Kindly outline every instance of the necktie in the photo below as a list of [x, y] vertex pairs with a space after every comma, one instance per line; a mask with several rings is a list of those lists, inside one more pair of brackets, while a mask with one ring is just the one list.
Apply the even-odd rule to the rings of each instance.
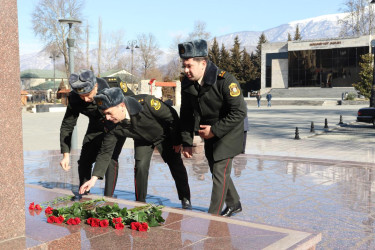
[[200, 91], [200, 87], [201, 87], [199, 83], [197, 82], [199, 81], [195, 81], [194, 84], [195, 87], [198, 92]]

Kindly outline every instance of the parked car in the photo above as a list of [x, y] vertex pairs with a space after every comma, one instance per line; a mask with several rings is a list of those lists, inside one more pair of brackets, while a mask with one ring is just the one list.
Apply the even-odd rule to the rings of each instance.
[[375, 128], [375, 108], [373, 107], [365, 107], [367, 108], [362, 108], [358, 110], [357, 117], [357, 122], [359, 122], [372, 123], [374, 126]]

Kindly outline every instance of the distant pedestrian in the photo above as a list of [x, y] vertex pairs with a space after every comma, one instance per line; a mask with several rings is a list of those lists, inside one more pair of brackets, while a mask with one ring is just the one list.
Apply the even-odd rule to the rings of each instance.
[[266, 95], [267, 103], [268, 101], [267, 106], [270, 107], [271, 107], [271, 101], [272, 97], [271, 93], [269, 93]]
[[257, 92], [256, 96], [257, 102], [257, 106], [260, 107], [260, 102], [262, 97], [261, 96], [260, 92]]

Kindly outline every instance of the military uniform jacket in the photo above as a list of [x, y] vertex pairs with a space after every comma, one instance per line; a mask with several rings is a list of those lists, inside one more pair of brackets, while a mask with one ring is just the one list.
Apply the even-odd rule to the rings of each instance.
[[[81, 99], [79, 95], [72, 91], [71, 91], [68, 99], [69, 101], [61, 126], [60, 131], [60, 143], [61, 153], [69, 153], [71, 148], [71, 139], [73, 130], [78, 118], [80, 114], [86, 115], [89, 119], [88, 127], [85, 136], [90, 136], [94, 137], [104, 132], [104, 123], [105, 119], [102, 113], [94, 102], [88, 103]], [[103, 81], [98, 81], [98, 93], [104, 89], [109, 87], [107, 83]]]
[[194, 82], [185, 77], [181, 80], [181, 100], [182, 100], [180, 112], [182, 139], [183, 146], [192, 146], [194, 133], [199, 130], [199, 125], [210, 125], [214, 138], [205, 141], [205, 143], [213, 143], [213, 158], [216, 161], [232, 157], [242, 152], [243, 144], [244, 119], [246, 116], [246, 106], [237, 81], [234, 76], [219, 69], [212, 62], [208, 61], [203, 79], [202, 80], [203, 86], [197, 87], [198, 82]]
[[167, 138], [171, 141], [172, 145], [181, 145], [180, 122], [177, 112], [171, 107], [165, 104], [154, 96], [148, 95], [137, 95], [125, 98], [125, 104], [131, 119], [126, 119], [116, 125], [116, 127], [108, 132], [104, 138], [103, 143], [98, 155], [92, 175], [101, 178], [103, 178], [118, 137], [129, 137], [138, 140], [144, 141], [152, 144], [157, 145]]

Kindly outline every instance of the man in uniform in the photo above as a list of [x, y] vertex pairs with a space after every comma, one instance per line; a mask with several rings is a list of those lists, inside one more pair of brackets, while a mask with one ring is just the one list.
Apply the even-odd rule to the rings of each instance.
[[126, 82], [122, 81], [120, 77], [116, 76], [117, 77], [103, 77], [104, 80], [108, 83], [109, 87], [120, 87], [124, 93], [124, 95], [126, 95], [130, 96], [134, 95], [134, 92], [127, 86]]
[[184, 209], [191, 209], [190, 194], [187, 172], [182, 160], [180, 151], [181, 147], [181, 139], [179, 118], [176, 111], [171, 107], [165, 104], [154, 96], [148, 95], [122, 96], [120, 88], [111, 88], [103, 91], [94, 97], [97, 103], [99, 108], [103, 110], [107, 120], [117, 124], [115, 128], [108, 132], [103, 141], [103, 144], [98, 157], [93, 171], [91, 180], [82, 185], [79, 193], [84, 193], [94, 186], [97, 179], [101, 179], [106, 171], [110, 157], [114, 147], [114, 142], [118, 139], [125, 137], [129, 137], [134, 139], [135, 157], [135, 197], [137, 201], [145, 202], [147, 193], [148, 176], [151, 158], [156, 147], [164, 161], [168, 164], [177, 189], [178, 195]]
[[[242, 152], [243, 148], [243, 143], [244, 119], [246, 115], [246, 109], [244, 99], [241, 93], [239, 84], [235, 78], [230, 74], [220, 69], [210, 61], [208, 59], [207, 41], [203, 40], [194, 40], [196, 41], [182, 43], [178, 45], [180, 56], [182, 60], [185, 75], [182, 79], [181, 84], [181, 106], [180, 111], [182, 138], [183, 148], [182, 152], [186, 158], [192, 158], [192, 153], [193, 137], [195, 133], [199, 134], [204, 140], [205, 155], [208, 161], [212, 175], [213, 183], [210, 206], [208, 212], [216, 215], [229, 216], [242, 210], [240, 199], [232, 180], [230, 176], [231, 172], [233, 158]], [[227, 207], [222, 211], [224, 201]]]
[[[95, 77], [93, 72], [89, 70], [83, 70], [78, 74], [72, 73], [69, 80], [72, 90], [68, 98], [69, 102], [60, 129], [60, 145], [63, 158], [60, 163], [61, 167], [67, 172], [71, 167], [70, 162], [71, 140], [74, 127], [80, 114], [86, 115], [89, 119], [89, 123], [82, 145], [81, 154], [78, 163], [78, 169], [80, 186], [91, 178], [92, 163], [94, 163], [105, 134], [104, 131], [105, 126], [111, 126], [110, 122], [105, 122], [105, 118], [97, 106], [93, 97], [99, 92], [109, 87], [105, 80]], [[112, 196], [116, 185], [118, 170], [118, 157], [126, 138], [122, 138], [115, 142], [116, 146], [114, 151], [106, 173], [106, 179], [104, 193], [105, 196]]]

